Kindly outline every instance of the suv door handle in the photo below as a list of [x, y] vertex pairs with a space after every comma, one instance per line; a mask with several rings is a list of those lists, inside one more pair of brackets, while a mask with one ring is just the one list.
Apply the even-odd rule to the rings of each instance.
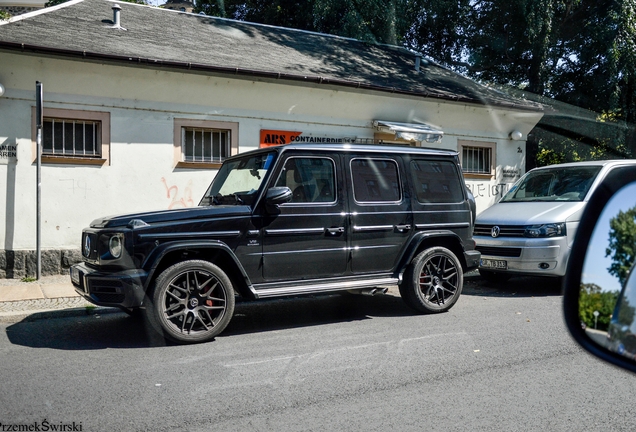
[[403, 224], [401, 225], [396, 225], [394, 226], [397, 231], [402, 232], [407, 231], [411, 229], [411, 225], [409, 224]]
[[325, 228], [325, 232], [330, 235], [334, 236], [344, 233], [344, 227], [336, 227], [334, 228]]

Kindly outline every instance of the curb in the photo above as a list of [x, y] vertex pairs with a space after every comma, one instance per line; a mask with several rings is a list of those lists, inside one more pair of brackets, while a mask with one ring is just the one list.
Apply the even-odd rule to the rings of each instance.
[[[32, 322], [40, 320], [62, 318], [87, 316], [98, 315], [123, 312], [119, 308], [100, 307], [87, 303], [78, 307], [74, 306], [61, 307], [57, 307], [42, 301], [35, 301], [31, 303], [36, 303], [36, 307], [24, 310], [0, 311], [0, 323], [5, 323]], [[0, 305], [4, 305], [15, 302], [5, 302]]]

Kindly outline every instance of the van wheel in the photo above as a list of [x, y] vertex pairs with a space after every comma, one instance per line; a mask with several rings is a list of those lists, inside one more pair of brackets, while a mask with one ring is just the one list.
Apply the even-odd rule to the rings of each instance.
[[219, 267], [209, 262], [200, 260], [192, 260], [175, 264], [161, 273], [155, 282], [153, 291], [148, 297], [151, 303], [147, 309], [148, 318], [152, 326], [162, 333], [166, 338], [179, 343], [196, 343], [210, 341], [224, 330], [232, 318], [235, 303], [234, 292], [230, 279]]
[[419, 312], [430, 313], [437, 313], [449, 310], [457, 301], [461, 293], [463, 285], [463, 272], [459, 261], [453, 252], [443, 247], [432, 247], [418, 254], [411, 262], [405, 272], [403, 281], [399, 288], [401, 296], [407, 305]]
[[511, 277], [511, 275], [486, 270], [478, 269], [479, 272], [482, 278], [489, 282], [496, 283], [502, 283], [508, 281]]

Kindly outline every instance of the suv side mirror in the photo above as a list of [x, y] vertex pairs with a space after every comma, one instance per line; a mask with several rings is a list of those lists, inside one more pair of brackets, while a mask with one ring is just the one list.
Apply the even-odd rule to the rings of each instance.
[[636, 165], [614, 168], [594, 191], [583, 214], [573, 243], [564, 284], [564, 311], [567, 327], [574, 339], [584, 348], [596, 356], [618, 366], [636, 373], [636, 278], [634, 263], [636, 256]]
[[268, 208], [278, 208], [278, 205], [286, 203], [292, 201], [292, 192], [290, 188], [285, 186], [286, 187], [273, 187], [268, 189], [266, 193], [265, 201]]

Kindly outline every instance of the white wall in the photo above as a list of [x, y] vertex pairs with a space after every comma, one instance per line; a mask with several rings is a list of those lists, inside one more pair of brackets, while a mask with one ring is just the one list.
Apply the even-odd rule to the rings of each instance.
[[[239, 122], [239, 151], [257, 148], [260, 129], [298, 130], [318, 136], [373, 138], [372, 120], [426, 122], [442, 128], [446, 132], [440, 148], [457, 150], [457, 139], [495, 141], [499, 167], [495, 181], [467, 181], [475, 191], [489, 190], [492, 185], [502, 182], [512, 183], [513, 178], [504, 178], [501, 172], [504, 166], [522, 173], [525, 162], [525, 141], [510, 141], [508, 133], [516, 128], [525, 136], [539, 119], [541, 114], [519, 112], [389, 95], [381, 93], [370, 94], [320, 86], [292, 86], [279, 82], [264, 82], [70, 61], [0, 52], [0, 82], [6, 89], [0, 100], [0, 145], [18, 143], [18, 164], [0, 158], [0, 249], [18, 250], [35, 248], [35, 232], [36, 170], [32, 152], [31, 129], [31, 110], [35, 103], [35, 82], [43, 82], [45, 107], [111, 112], [110, 166], [96, 167], [73, 165], [42, 165], [42, 248], [78, 248], [82, 228], [99, 216], [196, 204], [214, 176], [215, 171], [175, 169], [173, 153], [173, 118], [187, 118]], [[495, 201], [491, 192], [478, 195], [478, 212]]]

